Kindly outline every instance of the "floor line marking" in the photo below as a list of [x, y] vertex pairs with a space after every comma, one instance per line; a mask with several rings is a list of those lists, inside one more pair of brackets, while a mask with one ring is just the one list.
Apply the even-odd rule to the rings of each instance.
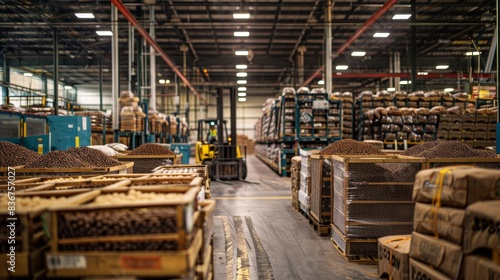
[[234, 224], [236, 232], [237, 250], [237, 265], [236, 280], [250, 280], [250, 273], [249, 266], [250, 266], [248, 254], [248, 248], [246, 243], [245, 236], [242, 219], [240, 216], [233, 216]]
[[227, 216], [221, 216], [220, 218], [222, 219], [224, 231], [225, 244], [226, 258], [226, 279], [231, 280], [235, 279], [234, 278], [234, 251], [231, 233], [231, 230]]
[[263, 196], [257, 196], [253, 197], [252, 196], [248, 197], [214, 197], [211, 199], [218, 200], [287, 200], [293, 198], [290, 196], [271, 196], [267, 197]]
[[269, 257], [261, 242], [253, 225], [251, 217], [245, 217], [247, 226], [254, 244], [256, 253], [257, 265], [258, 275], [258, 279], [269, 280], [274, 280], [273, 272], [269, 258]]

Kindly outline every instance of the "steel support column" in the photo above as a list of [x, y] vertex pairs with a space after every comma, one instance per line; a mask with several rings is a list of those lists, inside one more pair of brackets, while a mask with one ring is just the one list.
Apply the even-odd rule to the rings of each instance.
[[236, 88], [232, 87], [230, 89], [230, 122], [231, 130], [230, 128], [231, 134], [231, 145], [236, 146], [237, 144], [237, 123], [236, 125], [237, 119], [236, 105], [237, 99], [236, 92]]
[[53, 67], [54, 71], [53, 72], [54, 94], [53, 103], [54, 111], [54, 115], [58, 116], [58, 101], [59, 95], [58, 91], [59, 87], [58, 83], [59, 77], [59, 54], [58, 56], [59, 48], [59, 31], [57, 27], [56, 26], [53, 30]]
[[[417, 86], [416, 77], [417, 79], [417, 73], [416, 60], [417, 54], [416, 47], [416, 35], [417, 29], [416, 31], [417, 26], [414, 24], [411, 26], [410, 37], [410, 56], [411, 78], [411, 86], [407, 87], [411, 89], [411, 91], [415, 91]], [[416, 2], [415, 0], [411, 0], [411, 21], [415, 24], [416, 18]]]
[[119, 42], [118, 33], [118, 11], [116, 7], [112, 5], [111, 8], [112, 34], [113, 32], [112, 41], [112, 64], [111, 68], [112, 72], [112, 125], [115, 132], [119, 130], [119, 114], [118, 109], [119, 87], [119, 50], [118, 46]]
[[[10, 83], [10, 70], [8, 65], [7, 62], [6, 54], [4, 53], [2, 57], [3, 57], [3, 82], [8, 83]], [[8, 96], [9, 98], [9, 88], [6, 86], [7, 87], [3, 87], [3, 93], [5, 97], [5, 102], [8, 103], [9, 103]]]
[[134, 46], [134, 31], [133, 27], [129, 22], [128, 27], [128, 88], [129, 92], [133, 91], [133, 70]]
[[99, 107], [102, 112], [103, 110], [103, 91], [102, 86], [103, 76], [102, 67], [102, 63], [101, 59], [98, 60], [99, 76]]
[[[150, 45], [150, 91], [149, 110], [156, 111], [156, 53], [154, 47]], [[149, 15], [150, 19], [149, 34], [154, 41], [155, 39], [155, 27], [154, 23], [155, 15], [155, 6], [150, 4], [149, 9]]]
[[223, 103], [223, 99], [224, 101], [223, 94], [224, 92], [222, 87], [218, 87], [217, 90], [217, 118], [218, 122], [217, 133], [217, 138], [218, 144], [219, 146], [223, 145], [224, 129]]

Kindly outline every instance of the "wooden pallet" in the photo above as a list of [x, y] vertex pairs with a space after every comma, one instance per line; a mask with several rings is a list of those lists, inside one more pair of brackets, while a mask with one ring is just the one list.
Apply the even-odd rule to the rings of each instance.
[[308, 219], [309, 223], [315, 232], [320, 236], [324, 237], [329, 236], [330, 232], [330, 225], [322, 224], [317, 221], [313, 216], [314, 215], [309, 215]]
[[[345, 238], [339, 230], [332, 223], [331, 227], [332, 235], [331, 242], [336, 250], [349, 262], [370, 263], [374, 263], [378, 262], [378, 244], [376, 239], [349, 239]], [[353, 253], [352, 247], [361, 244], [366, 244], [370, 246], [374, 246], [373, 254], [366, 255], [358, 254]], [[335, 238], [340, 238], [342, 242], [346, 244], [343, 250], [342, 246], [335, 241]]]

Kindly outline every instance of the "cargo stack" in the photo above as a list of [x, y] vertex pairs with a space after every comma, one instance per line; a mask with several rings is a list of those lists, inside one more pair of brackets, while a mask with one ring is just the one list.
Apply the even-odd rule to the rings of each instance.
[[481, 276], [485, 272], [500, 278], [498, 259], [498, 246], [500, 239], [494, 228], [495, 223], [498, 224], [499, 218], [500, 203], [498, 194], [500, 190], [500, 173], [496, 170], [477, 168], [466, 166], [457, 166], [425, 170], [418, 173], [416, 177], [413, 193], [413, 198], [416, 203], [414, 218], [414, 231], [412, 235], [410, 254], [410, 275], [421, 275], [422, 279], [487, 279]]
[[300, 177], [300, 187], [298, 196], [299, 200], [299, 208], [302, 213], [307, 217], [309, 217], [311, 188], [310, 187], [311, 182], [310, 169], [310, 155], [314, 154], [318, 151], [312, 150], [308, 150], [310, 151], [300, 149], [300, 154], [301, 158]]
[[298, 198], [300, 186], [300, 180], [301, 160], [301, 156], [297, 156], [292, 158], [291, 165], [291, 179], [292, 201], [292, 206], [297, 210], [299, 210], [299, 202]]

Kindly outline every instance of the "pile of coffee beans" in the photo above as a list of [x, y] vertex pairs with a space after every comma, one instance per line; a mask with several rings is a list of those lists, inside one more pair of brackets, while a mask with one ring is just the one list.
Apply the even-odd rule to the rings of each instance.
[[77, 168], [94, 167], [86, 162], [80, 160], [70, 154], [69, 154], [64, 151], [52, 151], [40, 157], [36, 160], [26, 165], [25, 164], [25, 168]]
[[10, 142], [4, 141], [0, 141], [0, 167], [3, 167], [25, 165], [37, 159], [42, 156], [37, 153], [24, 147]]
[[342, 139], [344, 140], [337, 141], [331, 144], [322, 150], [319, 154], [322, 155], [385, 155], [385, 153], [381, 151], [373, 145], [363, 142], [350, 139]]
[[86, 147], [79, 147], [77, 148], [70, 148], [65, 152], [71, 155], [82, 161], [86, 162], [95, 167], [111, 167], [121, 165], [122, 163], [106, 155], [98, 150]]
[[152, 143], [146, 143], [141, 145], [130, 153], [132, 155], [175, 155], [175, 153], [166, 147], [164, 146]]

